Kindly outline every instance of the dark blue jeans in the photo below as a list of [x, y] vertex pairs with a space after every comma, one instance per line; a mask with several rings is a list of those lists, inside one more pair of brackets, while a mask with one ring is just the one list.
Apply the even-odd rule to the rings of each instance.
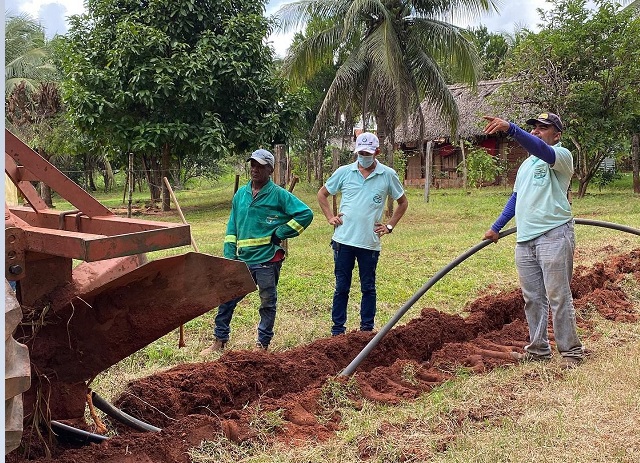
[[333, 299], [332, 316], [333, 325], [331, 331], [333, 336], [344, 333], [347, 319], [347, 308], [352, 279], [352, 273], [357, 260], [362, 295], [360, 313], [360, 331], [371, 331], [374, 326], [374, 320], [376, 312], [376, 270], [380, 252], [368, 249], [360, 248], [342, 244], [332, 241], [331, 245], [334, 253], [334, 257], [336, 285]]
[[[259, 308], [260, 320], [257, 332], [257, 341], [265, 347], [269, 345], [274, 334], [273, 330], [275, 322], [277, 298], [277, 286], [283, 261], [248, 265], [252, 277], [258, 287], [261, 303]], [[214, 333], [216, 338], [223, 341], [228, 341], [231, 330], [230, 323], [235, 309], [237, 305], [244, 297], [240, 297], [220, 305], [215, 320], [215, 326]]]

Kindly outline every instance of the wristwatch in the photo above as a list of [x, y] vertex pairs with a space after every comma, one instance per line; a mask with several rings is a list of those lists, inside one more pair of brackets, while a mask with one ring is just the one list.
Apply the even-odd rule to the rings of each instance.
[[393, 229], [393, 226], [389, 224], [387, 224], [385, 225], [389, 234], [392, 233]]

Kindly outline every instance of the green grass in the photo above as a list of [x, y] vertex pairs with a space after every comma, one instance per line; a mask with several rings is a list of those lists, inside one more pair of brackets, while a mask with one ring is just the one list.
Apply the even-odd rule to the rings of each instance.
[[[421, 189], [408, 189], [409, 209], [392, 234], [383, 237], [383, 247], [377, 271], [378, 306], [377, 325], [381, 326], [437, 272], [459, 255], [480, 242], [484, 233], [500, 212], [510, 193], [510, 189], [495, 187], [464, 190], [451, 189], [431, 190], [428, 203]], [[294, 192], [314, 210], [315, 220], [302, 235], [289, 241], [289, 254], [283, 267], [279, 289], [279, 309], [273, 346], [276, 350], [300, 345], [329, 334], [331, 301], [334, 287], [332, 252], [329, 246], [332, 230], [320, 211], [315, 198], [317, 186], [299, 182]], [[479, 252], [452, 270], [426, 293], [407, 313], [402, 323], [417, 315], [422, 307], [433, 307], [445, 312], [460, 313], [468, 303], [482, 294], [518, 287], [513, 259], [515, 236], [511, 235]], [[234, 181], [233, 175], [226, 175], [217, 182], [203, 181], [197, 187], [174, 192], [188, 222], [200, 252], [221, 255]], [[632, 193], [630, 173], [601, 191], [593, 188], [584, 198], [573, 200], [575, 217], [608, 221], [635, 227], [640, 226], [640, 197]], [[602, 228], [578, 225], [576, 265], [590, 265], [608, 253], [628, 251], [639, 244], [636, 236]], [[139, 354], [148, 357], [143, 363], [151, 369], [156, 362], [161, 368], [175, 362], [197, 358], [192, 355], [211, 340], [214, 312], [186, 323], [188, 349], [175, 354], [170, 347], [172, 341], [158, 340], [170, 346], [152, 345]], [[252, 346], [257, 321], [257, 295], [252, 293], [241, 302], [233, 318], [231, 348]], [[349, 304], [348, 330], [358, 328], [359, 281], [354, 271], [353, 291]], [[96, 193], [96, 199], [111, 207], [123, 208], [121, 188], [110, 194]], [[192, 251], [189, 246], [151, 253], [150, 258]], [[179, 222], [180, 218], [173, 204], [171, 215], [147, 218]], [[134, 203], [140, 205], [148, 201], [148, 192], [135, 192]], [[71, 206], [59, 203], [56, 208], [63, 210]]]
[[[624, 440], [609, 421], [594, 417], [595, 424], [613, 433], [609, 438], [613, 451], [606, 450], [606, 441], [597, 443], [594, 450], [576, 450], [571, 441], [583, 442], [589, 436], [601, 440], [601, 433], [589, 427], [580, 416], [581, 407], [591, 407], [638, 427], [638, 420], [618, 411], [609, 394], [597, 394], [597, 387], [587, 375], [590, 368], [607, 378], [609, 362], [638, 372], [637, 363], [620, 353], [613, 359], [601, 356], [570, 378], [561, 380], [540, 366], [495, 371], [486, 376], [462, 374], [412, 403], [391, 407], [364, 402], [358, 410], [340, 403], [344, 427], [333, 442], [293, 448], [232, 448], [222, 439], [192, 450], [193, 461], [277, 461], [329, 462], [359, 461], [359, 450], [374, 456], [368, 461], [563, 461], [612, 461], [633, 461], [640, 447], [637, 437], [629, 439], [635, 447], [624, 447]], [[391, 235], [384, 236], [377, 277], [378, 299], [377, 327], [383, 326], [436, 272], [477, 243], [502, 210], [511, 190], [496, 187], [466, 190], [432, 190], [427, 203], [422, 190], [408, 189], [409, 210]], [[315, 211], [314, 221], [301, 236], [291, 240], [278, 291], [279, 307], [272, 348], [277, 351], [301, 345], [330, 334], [330, 311], [334, 283], [332, 253], [329, 246], [332, 231], [316, 203], [317, 185], [298, 184], [294, 192]], [[406, 323], [426, 306], [450, 313], [463, 313], [466, 305], [481, 295], [517, 288], [517, 278], [513, 259], [515, 236], [511, 235], [475, 254], [439, 281], [406, 313], [400, 324]], [[212, 342], [214, 310], [185, 324], [186, 347], [179, 350], [177, 329], [98, 376], [91, 386], [105, 397], [111, 399], [120, 393], [127, 382], [180, 363], [201, 361], [197, 353]], [[235, 180], [229, 174], [216, 182], [201, 182], [198, 187], [175, 192], [201, 252], [220, 255]], [[632, 192], [630, 173], [600, 191], [594, 188], [583, 198], [573, 198], [574, 216], [640, 227], [640, 197]], [[625, 253], [640, 247], [638, 236], [601, 228], [578, 225], [575, 264], [589, 266], [611, 255]], [[249, 348], [254, 344], [258, 301], [254, 292], [241, 301], [232, 321], [230, 349]], [[599, 346], [622, 345], [629, 356], [640, 357], [640, 334], [638, 326], [601, 323]], [[349, 306], [348, 331], [358, 327], [359, 283], [356, 271]], [[636, 379], [617, 393], [640, 417]], [[122, 207], [122, 189], [117, 194], [96, 193], [97, 200], [111, 207]], [[190, 246], [154, 253], [151, 258], [191, 251]], [[180, 222], [175, 208], [170, 216], [147, 218]], [[145, 204], [149, 194], [136, 192], [135, 204]], [[640, 311], [637, 281], [628, 284], [636, 294], [635, 304]], [[480, 422], [468, 419], [482, 409], [486, 416]], [[261, 417], [278, 427], [279, 415]], [[551, 458], [550, 446], [556, 448], [558, 458]], [[58, 202], [57, 209], [64, 210], [72, 207]], [[534, 457], [540, 451], [546, 456], [540, 460]], [[571, 395], [577, 388], [582, 396]], [[404, 372], [410, 380], [412, 371]], [[336, 400], [337, 389], [331, 392]]]

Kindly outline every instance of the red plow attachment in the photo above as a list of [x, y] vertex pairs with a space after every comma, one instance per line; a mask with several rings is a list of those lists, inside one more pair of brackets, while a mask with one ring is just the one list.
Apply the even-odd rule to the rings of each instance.
[[[182, 325], [233, 298], [245, 295], [257, 289], [245, 263], [193, 252], [146, 262], [144, 253], [191, 244], [190, 225], [118, 217], [12, 134], [5, 130], [5, 172], [15, 185], [28, 205], [5, 207], [5, 275], [7, 280], [17, 282], [16, 295], [24, 316], [13, 337], [28, 347], [31, 360], [31, 387], [25, 396], [25, 413], [43, 409], [46, 419], [81, 418], [84, 413], [88, 381], [111, 366]], [[77, 209], [61, 212], [48, 208], [31, 184], [41, 180]], [[74, 260], [84, 262], [74, 268]]]

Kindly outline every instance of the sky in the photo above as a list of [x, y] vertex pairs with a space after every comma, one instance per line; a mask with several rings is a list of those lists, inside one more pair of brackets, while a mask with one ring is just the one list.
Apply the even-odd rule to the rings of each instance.
[[[51, 38], [56, 34], [64, 35], [67, 31], [67, 17], [76, 14], [82, 14], [84, 10], [83, 0], [5, 0], [5, 14], [12, 15], [27, 13], [31, 18], [39, 20], [44, 27], [47, 37]], [[548, 5], [545, 0], [500, 0], [501, 7], [498, 14], [482, 17], [479, 21], [469, 22], [459, 19], [455, 23], [462, 26], [484, 24], [490, 31], [512, 33], [516, 29], [525, 27], [536, 31], [539, 18], [536, 9], [540, 8], [547, 9]], [[274, 48], [278, 56], [283, 57], [294, 33], [288, 34], [274, 34], [267, 39]], [[270, 0], [267, 4], [266, 12], [267, 16], [273, 15], [281, 5], [291, 0]]]

